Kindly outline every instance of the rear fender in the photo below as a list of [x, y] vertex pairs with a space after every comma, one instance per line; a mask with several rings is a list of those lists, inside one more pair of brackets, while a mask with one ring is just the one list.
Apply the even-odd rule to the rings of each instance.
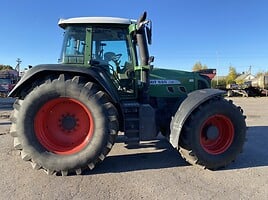
[[114, 103], [118, 103], [119, 101], [119, 97], [115, 87], [114, 87], [112, 82], [111, 80], [103, 70], [99, 67], [91, 67], [89, 68], [81, 66], [77, 66], [58, 64], [48, 64], [46, 65], [39, 65], [32, 68], [25, 73], [25, 74], [8, 95], [10, 97], [24, 97], [23, 93], [26, 88], [31, 88], [32, 83], [33, 83], [37, 80], [42, 80], [40, 79], [47, 77], [45, 76], [60, 74], [65, 73], [75, 75], [87, 77], [90, 80], [99, 84], [104, 90], [111, 98]]
[[192, 112], [199, 106], [210, 99], [216, 96], [220, 96], [226, 92], [221, 90], [215, 89], [203, 89], [201, 90], [197, 90], [188, 94], [187, 98], [182, 102], [180, 106], [172, 120], [170, 126], [171, 134], [170, 132], [169, 140], [173, 147], [176, 148], [178, 147], [178, 144], [182, 128], [183, 128], [185, 122]]

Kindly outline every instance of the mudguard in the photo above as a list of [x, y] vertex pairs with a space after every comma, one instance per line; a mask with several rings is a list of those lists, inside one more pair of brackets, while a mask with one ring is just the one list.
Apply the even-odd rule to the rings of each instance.
[[46, 64], [42, 65], [38, 65], [32, 68], [25, 73], [25, 74], [9, 94], [8, 96], [11, 97], [17, 97], [21, 95], [21, 93], [25, 87], [29, 87], [33, 82], [44, 77], [48, 76], [52, 74], [56, 74], [67, 73], [76, 75], [80, 76], [84, 76], [95, 82], [100, 84], [105, 91], [112, 99], [116, 104], [119, 100], [119, 97], [115, 87], [114, 86], [111, 80], [107, 75], [101, 68], [102, 67], [92, 67], [88, 68], [83, 66], [78, 66], [59, 64]]
[[221, 95], [225, 93], [226, 92], [221, 90], [215, 89], [204, 89], [200, 90], [197, 90], [188, 94], [187, 98], [182, 102], [171, 122], [170, 127], [171, 132], [169, 137], [169, 141], [175, 149], [176, 147], [177, 149], [182, 128], [185, 122], [192, 112], [193, 111], [200, 105], [205, 102], [214, 97], [217, 96]]

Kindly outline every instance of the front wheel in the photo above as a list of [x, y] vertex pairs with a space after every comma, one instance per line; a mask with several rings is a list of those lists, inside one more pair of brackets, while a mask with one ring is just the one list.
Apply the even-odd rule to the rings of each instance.
[[57, 78], [49, 78], [42, 84], [36, 87], [22, 100], [15, 102], [11, 130], [14, 140], [15, 147], [21, 150], [22, 159], [31, 161], [34, 168], [44, 168], [49, 174], [56, 173], [60, 173], [66, 176], [69, 172], [80, 174], [84, 168], [88, 168], [93, 169], [96, 164], [103, 160], [113, 146], [118, 130], [118, 114], [116, 109], [109, 99], [105, 92], [101, 91], [97, 85], [91, 82], [87, 82], [80, 76], [68, 77], [62, 74]]
[[241, 151], [245, 140], [246, 127], [245, 120], [240, 108], [236, 107], [232, 102], [219, 97], [220, 98], [214, 98], [199, 106], [188, 118], [183, 128], [179, 143], [179, 151], [183, 158], [191, 164], [195, 165], [199, 165], [209, 169], [216, 169], [224, 167], [234, 160]]

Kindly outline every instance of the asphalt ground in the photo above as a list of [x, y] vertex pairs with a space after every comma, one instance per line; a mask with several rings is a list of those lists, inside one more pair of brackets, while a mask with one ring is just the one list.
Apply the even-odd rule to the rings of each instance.
[[245, 144], [243, 153], [239, 155], [235, 162], [224, 169], [216, 171], [204, 170], [187, 164], [171, 146], [166, 140], [161, 137], [156, 140], [140, 144], [139, 148], [127, 148], [123, 141], [122, 136], [118, 138], [117, 142], [103, 163], [98, 166], [92, 171], [86, 171], [82, 175], [62, 177], [60, 176], [48, 176], [41, 170], [33, 170], [29, 162], [24, 162], [20, 157], [18, 151], [14, 150], [12, 137], [9, 134], [10, 121], [9, 120], [13, 99], [0, 99], [0, 199], [62, 199], [66, 200], [73, 199], [165, 199], [239, 199], [251, 199], [264, 200], [268, 199], [268, 103], [268, 97], [256, 98], [241, 98], [237, 97], [232, 99], [234, 103], [242, 107], [247, 118], [246, 120], [248, 128], [247, 133], [247, 141]]

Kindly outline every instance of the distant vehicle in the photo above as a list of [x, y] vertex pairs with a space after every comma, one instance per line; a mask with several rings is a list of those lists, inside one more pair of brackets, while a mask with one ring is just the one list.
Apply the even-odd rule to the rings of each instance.
[[6, 97], [8, 94], [13, 88], [18, 81], [19, 79], [18, 72], [15, 70], [1, 70], [0, 73], [0, 96], [2, 97]]
[[240, 96], [241, 95], [245, 97], [252, 96], [264, 96], [262, 95], [268, 96], [268, 75], [263, 75], [261, 76], [260, 76], [251, 80], [251, 81], [244, 82], [243, 84], [229, 84], [226, 86], [227, 94], [228, 97], [236, 96]]
[[203, 69], [196, 71], [198, 72], [202, 75], [203, 75], [207, 76], [211, 81], [216, 75], [216, 69]]
[[259, 77], [252, 80], [251, 83], [251, 87], [252, 87], [258, 90], [259, 92], [259, 94], [263, 95], [268, 96], [268, 75], [263, 75]]

